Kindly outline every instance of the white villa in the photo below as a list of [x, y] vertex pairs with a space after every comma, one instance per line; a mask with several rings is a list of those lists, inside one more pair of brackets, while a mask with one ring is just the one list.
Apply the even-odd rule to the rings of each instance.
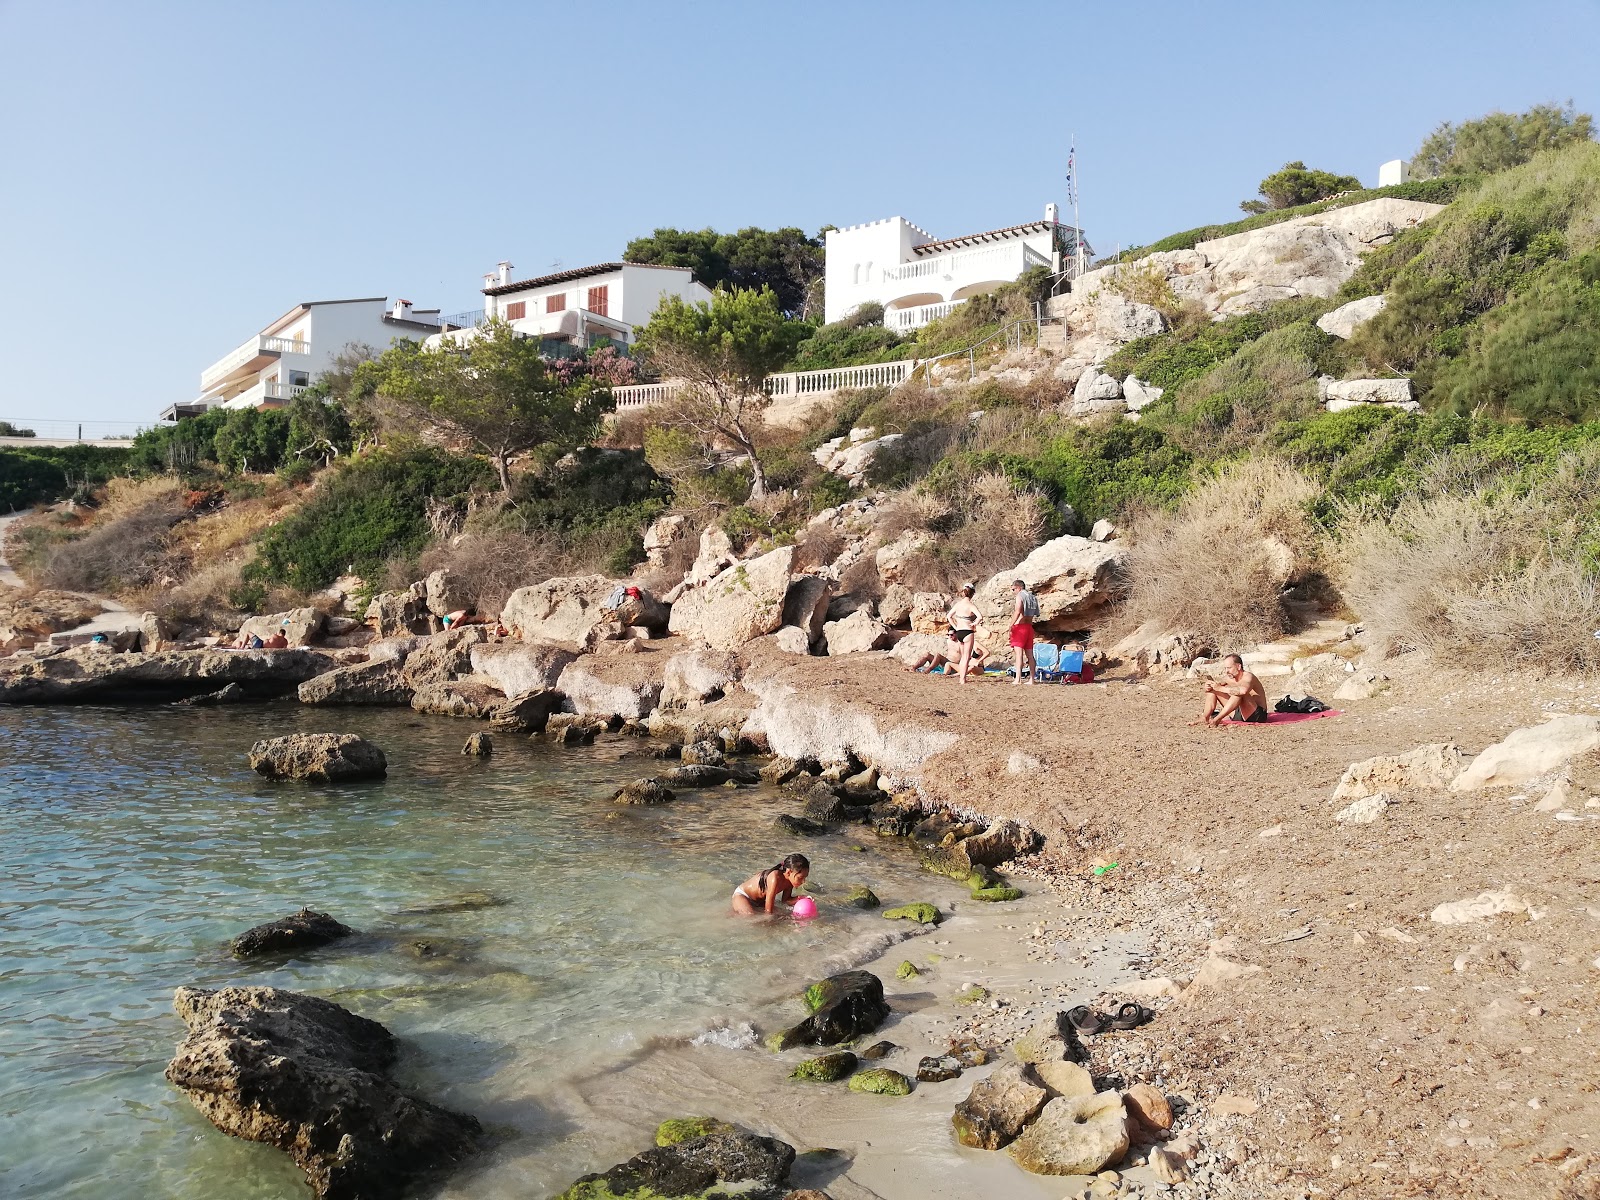
[[[603, 263], [519, 281], [511, 280], [512, 263], [500, 262], [495, 273], [484, 276], [485, 318], [506, 321], [517, 334], [578, 349], [592, 347], [601, 337], [622, 345], [632, 344], [637, 329], [647, 324], [664, 296], [677, 296], [689, 303], [707, 303], [712, 291], [694, 279], [690, 268], [618, 262]], [[424, 343], [433, 346], [449, 335], [442, 333]], [[471, 331], [461, 331], [455, 337], [469, 336]]]
[[1053, 203], [1046, 206], [1044, 220], [954, 238], [938, 239], [899, 216], [827, 232], [825, 240], [825, 321], [838, 322], [863, 303], [878, 302], [885, 307], [885, 326], [900, 331], [911, 330], [949, 313], [960, 302], [1015, 280], [1030, 267], [1044, 266], [1059, 274], [1071, 266], [1082, 232], [1059, 222], [1059, 209]]
[[332, 366], [334, 359], [348, 344], [367, 344], [380, 351], [388, 348], [395, 339], [437, 333], [441, 327], [438, 310], [415, 310], [409, 301], [397, 299], [391, 307], [386, 297], [300, 303], [204, 370], [200, 377], [201, 394], [193, 401], [175, 403], [162, 412], [161, 419], [170, 422], [214, 408], [281, 407]]

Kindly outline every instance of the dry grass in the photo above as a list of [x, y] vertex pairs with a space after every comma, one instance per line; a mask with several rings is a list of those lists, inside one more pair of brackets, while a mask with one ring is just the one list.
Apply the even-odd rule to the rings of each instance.
[[1285, 632], [1289, 615], [1283, 603], [1284, 586], [1309, 569], [1317, 554], [1317, 534], [1307, 515], [1307, 505], [1319, 492], [1315, 484], [1297, 471], [1273, 460], [1249, 460], [1236, 464], [1188, 495], [1175, 512], [1152, 511], [1139, 515], [1129, 525], [1128, 597], [1125, 618], [1134, 625], [1150, 622], [1172, 631], [1191, 631], [1218, 648], [1244, 647], [1270, 640]]
[[1342, 589], [1363, 622], [1392, 651], [1421, 650], [1443, 658], [1487, 656], [1554, 673], [1600, 671], [1600, 582], [1595, 565], [1594, 524], [1596, 494], [1600, 494], [1600, 450], [1565, 455], [1553, 473], [1521, 488], [1500, 480], [1435, 479], [1422, 496], [1404, 502], [1391, 518], [1365, 510], [1347, 510], [1338, 551], [1338, 576]]
[[180, 487], [169, 479], [135, 480], [116, 479], [108, 486], [106, 500], [92, 527], [83, 536], [61, 543], [52, 550], [39, 573], [39, 584], [54, 589], [116, 595], [147, 588], [162, 578], [168, 569], [170, 531], [187, 513]]
[[885, 542], [912, 528], [934, 533], [934, 544], [908, 558], [902, 569], [901, 580], [914, 591], [954, 591], [962, 582], [979, 581], [1016, 564], [1037, 545], [1045, 532], [1047, 501], [1040, 491], [1019, 488], [999, 472], [978, 472], [943, 481], [937, 491], [925, 485], [896, 497], [877, 525]]
[[469, 532], [425, 551], [414, 570], [406, 563], [395, 563], [397, 586], [406, 586], [414, 579], [442, 568], [457, 576], [481, 613], [497, 615], [512, 592], [562, 575], [611, 574], [610, 561], [619, 548], [621, 534], [613, 530], [568, 540], [546, 531], [525, 532], [503, 528]]

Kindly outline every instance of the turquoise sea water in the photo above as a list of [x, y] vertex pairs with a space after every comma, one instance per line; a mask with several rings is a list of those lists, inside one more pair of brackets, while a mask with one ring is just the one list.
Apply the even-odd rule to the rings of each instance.
[[[313, 991], [386, 1024], [406, 1041], [402, 1075], [432, 1099], [479, 1115], [518, 1170], [501, 1185], [479, 1164], [473, 1194], [535, 1198], [557, 1190], [583, 1170], [604, 1169], [565, 1098], [565, 1082], [659, 1042], [746, 1021], [754, 1007], [790, 991], [886, 926], [880, 917], [828, 901], [865, 881], [889, 902], [940, 896], [907, 855], [849, 834], [798, 843], [772, 827], [781, 799], [772, 788], [703, 789], [660, 808], [617, 808], [607, 798], [618, 784], [656, 769], [649, 761], [619, 761], [631, 738], [570, 750], [503, 735], [486, 763], [458, 754], [473, 725], [396, 710], [313, 710], [283, 704], [219, 709], [0, 708], [0, 1197], [297, 1198], [310, 1194], [283, 1154], [219, 1134], [161, 1076], [183, 1029], [170, 1007], [174, 987], [256, 983]], [[353, 731], [374, 739], [390, 757], [386, 782], [328, 787], [268, 783], [249, 772], [244, 755], [255, 738], [296, 731]], [[824, 917], [809, 924], [740, 922], [728, 916], [728, 894], [742, 878], [796, 848], [812, 854]], [[304, 905], [330, 912], [363, 936], [286, 962], [236, 963], [225, 950], [233, 934]], [[504, 902], [468, 911], [421, 913], [470, 892]]]

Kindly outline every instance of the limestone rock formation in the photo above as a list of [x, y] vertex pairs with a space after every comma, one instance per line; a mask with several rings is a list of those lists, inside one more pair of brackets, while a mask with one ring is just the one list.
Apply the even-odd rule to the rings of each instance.
[[424, 584], [419, 583], [403, 590], [380, 593], [372, 599], [365, 612], [366, 621], [382, 639], [429, 633], [430, 629]]
[[742, 671], [739, 657], [730, 651], [682, 651], [667, 660], [660, 700], [661, 708], [682, 709], [700, 705], [719, 699], [736, 684]]
[[435, 617], [443, 618], [451, 613], [473, 607], [477, 599], [467, 590], [465, 582], [449, 570], [439, 569], [430, 573], [422, 582], [426, 608]]
[[357, 664], [332, 670], [308, 680], [300, 685], [297, 692], [299, 700], [306, 704], [402, 705], [410, 703], [414, 690], [403, 673], [403, 658], [389, 658]]
[[852, 429], [848, 435], [830, 439], [813, 451], [813, 458], [824, 470], [846, 479], [854, 486], [861, 486], [879, 453], [901, 439], [904, 435], [897, 433], [887, 433], [880, 436], [873, 429]]
[[557, 686], [572, 710], [580, 715], [619, 716], [625, 719], [638, 719], [648, 715], [657, 707], [662, 685], [654, 679], [612, 679], [590, 658], [582, 658], [568, 665], [561, 673]]
[[1121, 1096], [1112, 1091], [1087, 1097], [1062, 1097], [1050, 1101], [1036, 1119], [1010, 1145], [1008, 1152], [1021, 1168], [1035, 1174], [1064, 1175], [1094, 1174], [1120, 1161], [1129, 1148], [1128, 1120]]
[[1600, 718], [1580, 715], [1552, 717], [1543, 724], [1515, 730], [1500, 742], [1488, 747], [1451, 784], [1454, 791], [1470, 791], [1491, 786], [1513, 786], [1562, 767], [1579, 755], [1600, 749]]
[[891, 541], [879, 547], [874, 554], [874, 561], [881, 581], [886, 584], [892, 584], [900, 581], [906, 564], [911, 558], [934, 543], [934, 536], [923, 530], [911, 529], [902, 532]]
[[0, 660], [0, 703], [165, 702], [214, 692], [234, 682], [255, 698], [265, 698], [293, 692], [301, 682], [336, 668], [330, 657], [312, 650], [238, 651], [211, 649], [160, 652], [156, 654], [110, 654], [93, 647], [82, 647], [40, 658], [11, 658]]
[[968, 1096], [956, 1106], [952, 1120], [958, 1141], [964, 1146], [996, 1151], [1011, 1143], [1046, 1105], [1048, 1094], [1028, 1065], [1020, 1063], [1005, 1063], [996, 1068], [988, 1077], [974, 1085]]
[[217, 1128], [233, 1136], [272, 1145], [290, 1154], [317, 1196], [337, 1200], [399, 1195], [422, 1176], [460, 1161], [474, 1151], [482, 1130], [475, 1118], [443, 1109], [402, 1091], [389, 1077], [397, 1052], [395, 1039], [384, 1027], [325, 1000], [268, 987], [233, 987], [216, 990], [179, 988], [173, 1006], [190, 1030], [165, 1074]]
[[1452, 744], [1439, 743], [1420, 746], [1404, 755], [1376, 757], [1347, 766], [1331, 798], [1335, 801], [1352, 800], [1384, 793], [1412, 789], [1440, 789], [1449, 787], [1461, 771], [1464, 760], [1460, 750]]
[[259, 774], [274, 779], [299, 779], [317, 782], [331, 782], [384, 777], [388, 763], [381, 749], [357, 735], [348, 734], [296, 734], [255, 742], [249, 753], [250, 767]]
[[267, 954], [277, 954], [315, 947], [352, 935], [355, 931], [339, 922], [329, 915], [306, 907], [292, 914], [251, 928], [233, 939], [229, 949], [236, 958], [245, 958]]
[[1326, 385], [1326, 407], [1331, 411], [1340, 411], [1346, 408], [1369, 404], [1403, 408], [1414, 403], [1411, 380], [1404, 378], [1364, 378], [1331, 382]]
[[526, 642], [553, 642], [580, 647], [591, 646], [597, 638], [596, 627], [608, 620], [609, 612], [602, 606], [619, 585], [601, 574], [575, 577], [559, 577], [513, 591], [502, 607], [501, 622], [516, 635]]
[[780, 627], [796, 627], [805, 631], [809, 643], [815, 643], [822, 637], [835, 587], [833, 580], [810, 574], [794, 576], [785, 595]]
[[1083, 617], [1094, 612], [1113, 598], [1117, 574], [1126, 559], [1126, 551], [1119, 545], [1068, 535], [1053, 539], [1036, 548], [1016, 567], [996, 573], [979, 588], [975, 600], [993, 637], [1004, 639], [1009, 629], [1013, 600], [1012, 581], [1020, 578], [1038, 598], [1041, 613], [1034, 626], [1040, 630], [1058, 630], [1081, 626]]
[[874, 617], [868, 609], [861, 608], [842, 620], [827, 622], [824, 628], [824, 638], [829, 656], [866, 652], [881, 649], [889, 645], [892, 639], [888, 628]]
[[470, 666], [473, 673], [484, 678], [508, 697], [519, 697], [555, 687], [561, 673], [577, 656], [569, 647], [549, 642], [528, 641], [521, 644], [495, 643], [474, 646], [470, 653]]
[[686, 534], [688, 519], [685, 515], [669, 515], [658, 518], [647, 527], [642, 540], [642, 548], [650, 565], [658, 567], [665, 564], [667, 552]]
[[[1164, 389], [1152, 386], [1139, 380], [1130, 373], [1122, 383], [1122, 394], [1129, 412], [1137, 412], [1154, 403], [1164, 395]], [[1093, 540], [1106, 540], [1098, 538]]]
[[324, 613], [314, 608], [299, 608], [263, 616], [250, 617], [241, 624], [239, 634], [241, 638], [259, 637], [264, 641], [281, 632], [291, 647], [305, 647], [316, 643], [322, 634], [326, 618]]
[[674, 603], [669, 624], [670, 632], [700, 641], [714, 649], [733, 650], [757, 637], [777, 631], [783, 624], [784, 600], [788, 593], [795, 553], [794, 546], [786, 546], [729, 567], [702, 586], [685, 591]]
[[1344, 339], [1350, 338], [1356, 329], [1379, 314], [1386, 306], [1386, 297], [1380, 294], [1351, 301], [1326, 313], [1316, 321], [1317, 327], [1329, 335]]

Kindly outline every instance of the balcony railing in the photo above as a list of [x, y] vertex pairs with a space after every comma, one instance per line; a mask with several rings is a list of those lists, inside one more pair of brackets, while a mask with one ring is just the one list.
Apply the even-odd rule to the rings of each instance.
[[964, 301], [954, 301], [896, 309], [885, 310], [884, 319], [885, 327], [897, 331], [907, 331], [919, 328], [934, 320], [947, 316]]
[[201, 376], [201, 391], [207, 391], [242, 367], [258, 358], [281, 355], [285, 353], [308, 354], [312, 351], [308, 341], [256, 335], [206, 369]]
[[611, 388], [616, 404], [616, 410], [620, 412], [641, 408], [667, 399], [679, 389], [679, 384], [671, 382], [649, 384], [629, 385]]
[[949, 278], [955, 280], [965, 277], [975, 279], [1014, 278], [1032, 266], [1051, 266], [1051, 260], [1024, 243], [1014, 243], [959, 251], [931, 256], [882, 270], [883, 282], [901, 282], [919, 279]]
[[230, 409], [238, 409], [286, 403], [307, 390], [306, 385], [288, 384], [277, 381], [261, 381], [239, 394], [223, 401], [221, 406]]
[[907, 381], [916, 365], [915, 360], [901, 360], [886, 363], [813, 371], [780, 373], [768, 376], [765, 389], [770, 397], [778, 398], [825, 393], [845, 388], [860, 388], [881, 386], [892, 387]]

